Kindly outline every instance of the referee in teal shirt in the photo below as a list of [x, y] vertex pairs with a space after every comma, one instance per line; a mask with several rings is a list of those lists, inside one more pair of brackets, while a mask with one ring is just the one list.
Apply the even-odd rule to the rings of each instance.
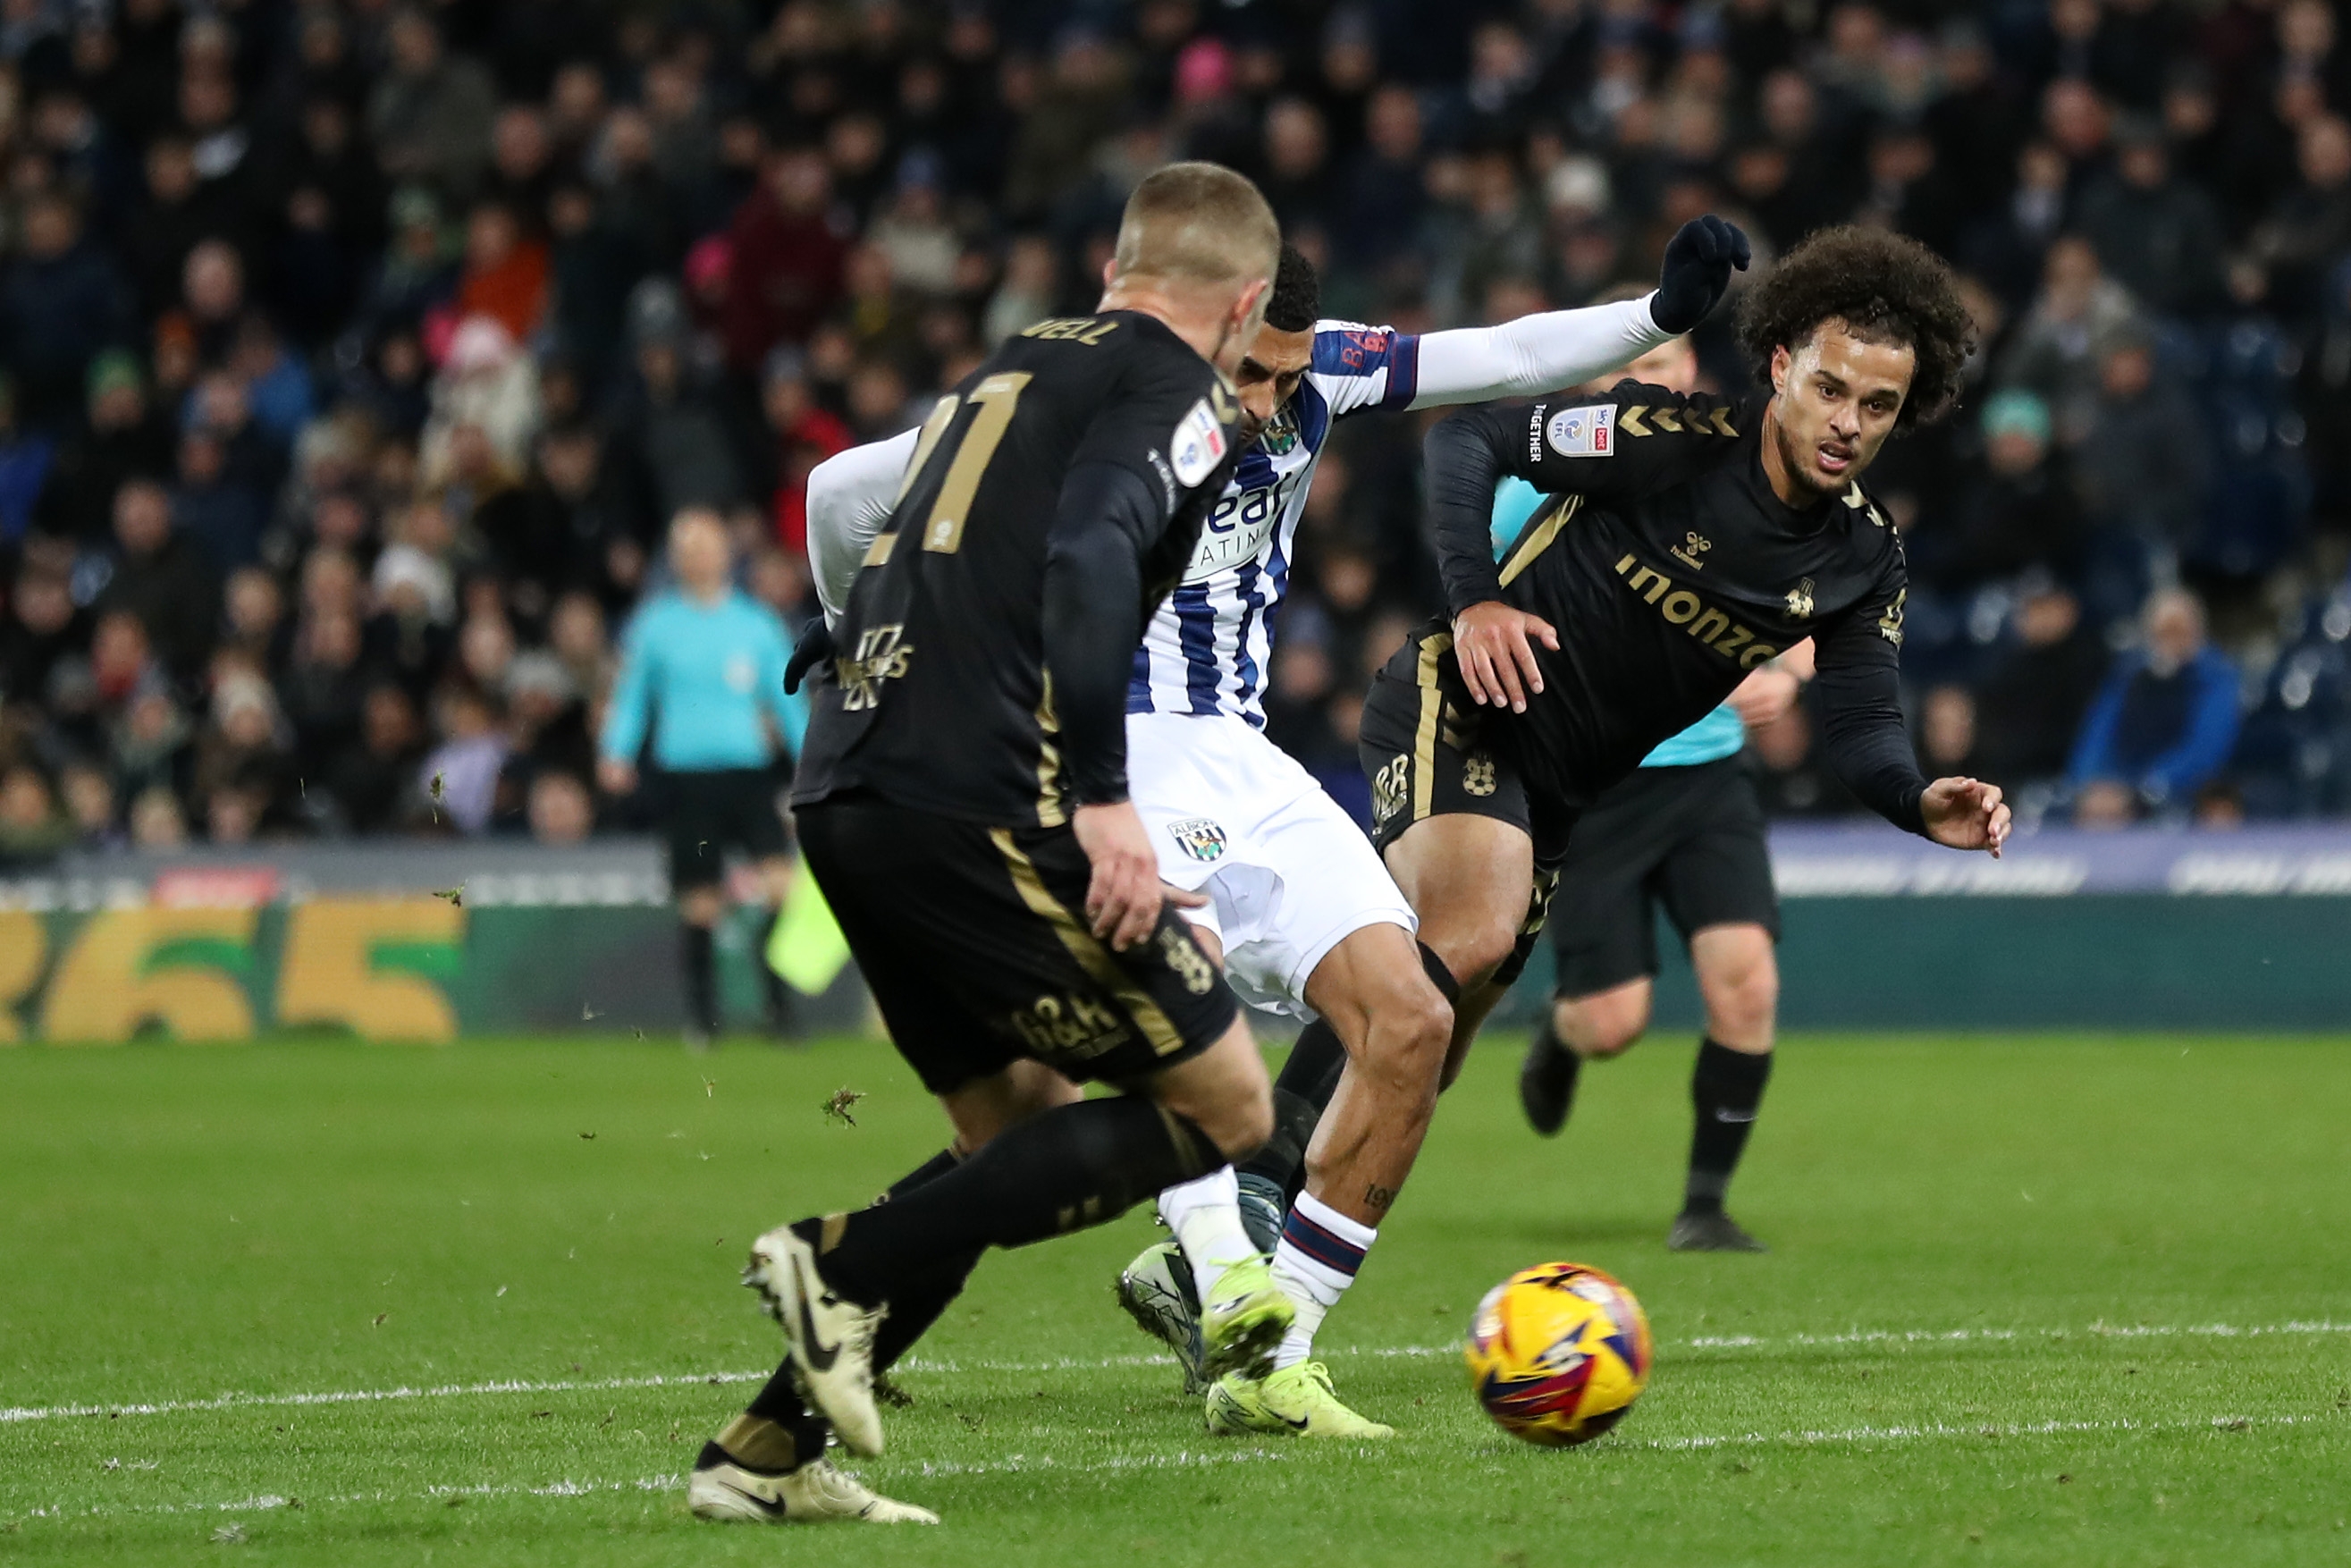
[[[732, 551], [724, 521], [708, 508], [687, 508], [674, 518], [667, 549], [676, 585], [644, 601], [624, 632], [621, 663], [600, 740], [599, 782], [609, 794], [626, 795], [639, 787], [636, 764], [649, 732], [671, 881], [682, 921], [680, 952], [690, 1045], [707, 1046], [719, 1030], [713, 933], [724, 909], [722, 865], [726, 850], [737, 847], [758, 864], [771, 924], [789, 889], [791, 870], [776, 761], [797, 754], [806, 724], [805, 707], [782, 686], [792, 642], [777, 614], [732, 585]], [[788, 994], [763, 964], [772, 1028], [788, 1028]]]

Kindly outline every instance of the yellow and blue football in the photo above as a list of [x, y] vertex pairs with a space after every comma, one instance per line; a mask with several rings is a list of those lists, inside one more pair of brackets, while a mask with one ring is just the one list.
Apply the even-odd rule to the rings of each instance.
[[1622, 1419], [1646, 1386], [1653, 1362], [1653, 1343], [1645, 1312], [1632, 1292], [1606, 1272], [1577, 1262], [1551, 1262], [1520, 1271], [1489, 1292], [1478, 1308], [1463, 1349], [1474, 1394], [1486, 1413], [1507, 1432], [1540, 1446], [1574, 1446], [1602, 1436]]

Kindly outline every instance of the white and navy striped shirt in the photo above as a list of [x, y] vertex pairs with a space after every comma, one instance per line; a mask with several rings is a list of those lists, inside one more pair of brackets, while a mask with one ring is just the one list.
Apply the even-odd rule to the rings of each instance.
[[[1130, 677], [1128, 713], [1229, 714], [1262, 728], [1276, 618], [1287, 591], [1295, 536], [1317, 461], [1335, 419], [1362, 410], [1418, 408], [1554, 392], [1621, 367], [1670, 337], [1657, 329], [1644, 298], [1531, 316], [1498, 326], [1416, 335], [1349, 322], [1318, 322], [1308, 373], [1239, 464], [1180, 583], [1147, 627]], [[810, 562], [828, 622], [837, 621], [871, 543], [885, 525], [918, 436], [910, 431], [829, 458], [810, 473], [808, 495]]]
[[1270, 681], [1274, 624], [1286, 591], [1297, 529], [1314, 470], [1334, 419], [1362, 409], [1405, 409], [1417, 394], [1420, 338], [1386, 329], [1328, 320], [1316, 324], [1310, 366], [1297, 390], [1247, 453], [1207, 525], [1185, 576], [1146, 628], [1129, 684], [1128, 713], [1229, 714], [1263, 727], [1263, 694]]

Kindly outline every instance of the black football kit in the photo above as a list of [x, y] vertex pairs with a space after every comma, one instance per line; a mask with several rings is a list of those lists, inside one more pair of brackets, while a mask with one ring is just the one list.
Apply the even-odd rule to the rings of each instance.
[[[1497, 600], [1551, 622], [1561, 647], [1533, 646], [1545, 687], [1520, 715], [1471, 702], [1453, 654], [1449, 617], [1421, 626], [1377, 675], [1364, 713], [1360, 742], [1382, 848], [1426, 816], [1465, 811], [1510, 821], [1534, 839], [1538, 891], [1519, 950], [1499, 979], [1514, 977], [1531, 946], [1577, 817], [1656, 746], [1717, 706], [1753, 669], [1807, 636], [1814, 642], [1825, 750], [1855, 794], [1898, 825], [1920, 832], [1924, 785], [1903, 729], [1896, 679], [1906, 583], [1902, 546], [1887, 517], [1859, 483], [1801, 509], [1773, 494], [1760, 455], [1763, 398], [1724, 400], [1625, 381], [1604, 395], [1470, 410], [1438, 425], [1426, 440], [1431, 518], [1450, 612]], [[1552, 496], [1498, 562], [1489, 539], [1495, 485], [1507, 473]]]
[[1155, 318], [1119, 311], [1039, 324], [1013, 339], [935, 407], [922, 432], [894, 511], [868, 553], [833, 639], [836, 657], [811, 692], [812, 715], [793, 795], [803, 848], [898, 1047], [935, 1092], [945, 1092], [1031, 1055], [1079, 1078], [1131, 1079], [1214, 1042], [1234, 1019], [1234, 1001], [1181, 917], [1165, 910], [1151, 940], [1122, 954], [1092, 936], [1082, 912], [1091, 868], [1068, 823], [1074, 806], [1125, 800], [1123, 693], [1142, 625], [1176, 580], [1235, 460], [1237, 404], [1223, 376]]

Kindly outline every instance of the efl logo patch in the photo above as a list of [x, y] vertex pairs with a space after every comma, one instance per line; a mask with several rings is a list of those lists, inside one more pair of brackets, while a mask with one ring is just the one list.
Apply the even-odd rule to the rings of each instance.
[[1226, 831], [1219, 824], [1210, 819], [1194, 818], [1169, 823], [1168, 830], [1185, 853], [1196, 861], [1210, 862], [1220, 858], [1227, 849], [1228, 841]]
[[1553, 450], [1563, 457], [1604, 457], [1613, 455], [1616, 410], [1614, 404], [1600, 404], [1563, 410], [1551, 416], [1546, 428], [1546, 439]]
[[1227, 453], [1226, 433], [1205, 398], [1194, 405], [1178, 424], [1170, 438], [1170, 458], [1177, 481], [1186, 488], [1196, 487], [1209, 476]]

